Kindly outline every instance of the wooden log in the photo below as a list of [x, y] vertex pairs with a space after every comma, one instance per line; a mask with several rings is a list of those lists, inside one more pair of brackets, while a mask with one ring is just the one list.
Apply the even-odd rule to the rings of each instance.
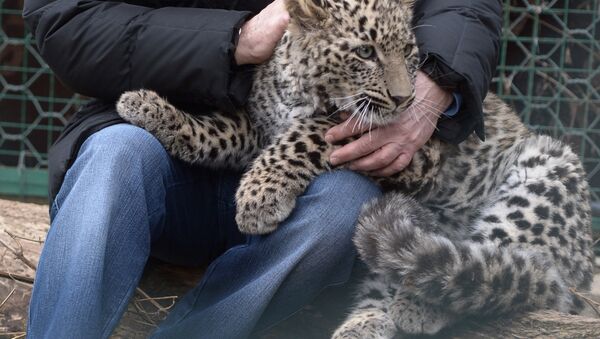
[[[27, 308], [31, 291], [31, 283], [36, 273], [31, 267], [36, 267], [48, 227], [48, 206], [10, 201], [0, 199], [0, 239], [5, 245], [0, 245], [0, 275], [0, 337], [17, 337], [25, 331]], [[177, 267], [155, 261], [150, 261], [138, 290], [119, 326], [113, 334], [113, 338], [145, 338], [167, 314], [174, 301], [195, 285], [202, 275], [202, 269], [193, 269]], [[542, 311], [486, 321], [468, 320], [437, 336], [439, 338], [600, 338], [600, 319], [596, 316], [573, 316], [550, 311]], [[330, 290], [294, 316], [259, 336], [264, 339], [275, 338], [327, 338], [341, 321], [351, 300], [352, 288], [337, 288]], [[600, 275], [596, 275], [595, 286], [600, 288]], [[21, 250], [24, 261], [12, 252]]]

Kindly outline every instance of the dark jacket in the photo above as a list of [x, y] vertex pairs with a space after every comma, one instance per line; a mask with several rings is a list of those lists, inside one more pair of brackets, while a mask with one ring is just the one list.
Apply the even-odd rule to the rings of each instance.
[[[80, 108], [49, 152], [49, 192], [51, 200], [57, 194], [66, 171], [74, 161], [80, 146], [89, 135], [107, 126], [121, 122], [115, 111], [114, 102], [123, 91], [148, 87], [182, 106], [199, 111], [207, 104], [229, 112], [244, 103], [251, 85], [252, 67], [235, 67], [233, 56], [238, 29], [252, 13], [257, 13], [268, 4], [270, 0], [173, 0], [113, 2], [103, 1], [48, 0], [26, 0], [23, 15], [36, 40], [40, 53], [61, 81], [77, 92], [97, 99]], [[438, 135], [449, 142], [459, 143], [474, 131], [483, 138], [482, 102], [495, 69], [501, 28], [501, 0], [417, 0], [415, 12], [415, 26], [425, 70], [441, 84], [460, 91], [464, 98], [463, 108], [457, 116], [440, 120]]]

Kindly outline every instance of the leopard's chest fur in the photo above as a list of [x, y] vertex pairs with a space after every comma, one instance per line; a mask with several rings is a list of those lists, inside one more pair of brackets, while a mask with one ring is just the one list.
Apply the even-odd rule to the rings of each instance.
[[288, 37], [289, 33], [286, 33], [277, 47], [272, 57], [274, 61], [257, 66], [252, 86], [245, 109], [253, 125], [261, 135], [259, 147], [264, 148], [272, 142], [274, 137], [283, 133], [292, 124], [299, 119], [320, 116], [326, 116], [332, 107], [324, 93], [320, 93], [318, 89], [313, 85], [314, 81], [315, 66], [303, 61], [297, 57], [301, 52], [303, 46], [302, 42], [294, 42]]

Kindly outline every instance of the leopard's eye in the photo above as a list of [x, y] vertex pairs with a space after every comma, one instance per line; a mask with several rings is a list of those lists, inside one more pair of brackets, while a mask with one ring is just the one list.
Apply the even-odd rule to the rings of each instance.
[[363, 45], [355, 49], [355, 53], [360, 57], [364, 59], [370, 59], [374, 58], [376, 54], [374, 49], [373, 46], [367, 45]]
[[412, 53], [414, 46], [415, 45], [409, 44], [405, 46], [404, 51], [405, 56], [409, 56]]

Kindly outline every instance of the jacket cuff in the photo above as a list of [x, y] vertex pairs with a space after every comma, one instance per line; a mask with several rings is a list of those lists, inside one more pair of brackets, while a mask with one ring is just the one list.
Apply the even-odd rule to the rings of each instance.
[[462, 96], [461, 94], [457, 92], [453, 92], [452, 94], [453, 100], [449, 107], [446, 110], [443, 114], [444, 116], [449, 117], [455, 116], [459, 111], [462, 105]]

